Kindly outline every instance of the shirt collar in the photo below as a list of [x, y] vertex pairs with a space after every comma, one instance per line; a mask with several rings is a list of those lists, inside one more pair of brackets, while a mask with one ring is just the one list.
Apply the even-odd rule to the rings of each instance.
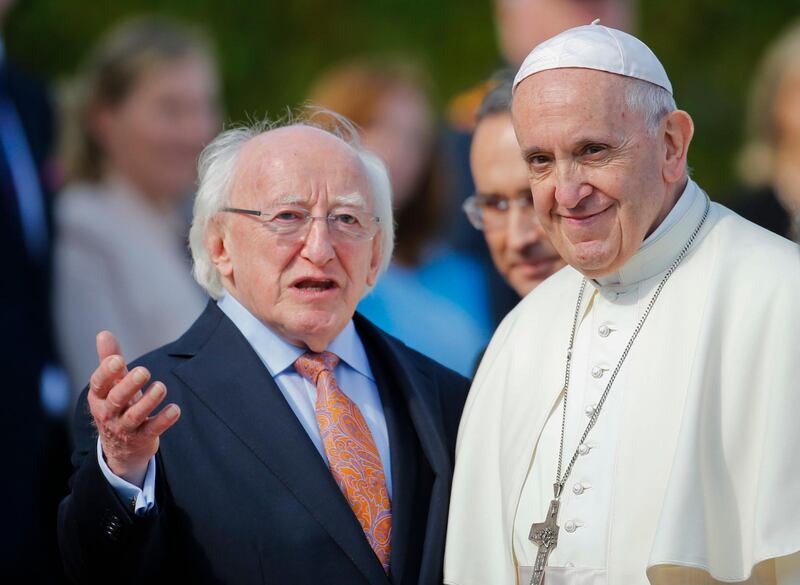
[[[259, 320], [229, 293], [225, 292], [218, 305], [245, 337], [274, 377], [289, 369], [293, 370], [294, 362], [308, 350], [291, 344]], [[339, 357], [341, 361], [373, 382], [374, 379], [364, 347], [351, 319], [344, 328], [333, 340], [326, 349]]]
[[652, 234], [646, 238], [636, 253], [617, 272], [590, 281], [596, 288], [624, 288], [641, 282], [665, 271], [675, 259], [703, 216], [707, 197], [692, 179], [688, 179], [687, 184], [675, 205], [667, 216]]

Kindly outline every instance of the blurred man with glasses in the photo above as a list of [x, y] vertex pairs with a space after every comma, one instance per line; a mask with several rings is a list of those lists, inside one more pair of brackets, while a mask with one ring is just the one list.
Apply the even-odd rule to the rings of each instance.
[[[128, 368], [111, 333], [98, 334], [99, 364], [81, 398], [76, 415], [76, 468], [60, 511], [59, 536], [65, 566], [76, 583], [143, 582], [342, 584], [441, 583], [445, 530], [457, 426], [467, 390], [467, 380], [414, 351], [354, 313], [356, 305], [389, 264], [394, 241], [389, 181], [384, 165], [358, 145], [356, 131], [341, 119], [334, 129], [306, 121], [278, 128], [242, 128], [224, 132], [203, 151], [190, 241], [196, 278], [212, 297], [204, 313], [180, 339], [143, 357]], [[168, 389], [174, 404], [160, 408]]]
[[511, 111], [513, 72], [505, 70], [496, 75], [495, 86], [486, 95], [477, 114], [477, 123], [471, 145], [470, 162], [476, 193], [465, 201], [463, 208], [473, 226], [483, 232], [496, 268], [514, 290], [522, 297], [526, 295], [543, 281], [565, 265], [535, 216], [527, 168], [521, 154], [512, 123]]

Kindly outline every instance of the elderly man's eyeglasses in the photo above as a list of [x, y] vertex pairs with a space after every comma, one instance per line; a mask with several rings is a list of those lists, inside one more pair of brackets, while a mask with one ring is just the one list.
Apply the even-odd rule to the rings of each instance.
[[528, 193], [511, 198], [494, 195], [482, 195], [478, 194], [467, 198], [462, 207], [472, 225], [479, 230], [489, 230], [504, 229], [508, 223], [511, 207], [516, 206], [523, 215], [530, 221], [538, 225], [538, 220], [535, 214], [532, 196]]
[[306, 238], [313, 220], [325, 220], [328, 226], [330, 236], [335, 239], [343, 241], [359, 241], [372, 239], [377, 233], [380, 221], [378, 217], [370, 215], [362, 211], [348, 208], [344, 209], [335, 209], [326, 216], [313, 216], [307, 209], [292, 207], [282, 207], [267, 211], [250, 210], [232, 207], [225, 207], [220, 211], [248, 215], [258, 218], [261, 224], [273, 233], [294, 238]]

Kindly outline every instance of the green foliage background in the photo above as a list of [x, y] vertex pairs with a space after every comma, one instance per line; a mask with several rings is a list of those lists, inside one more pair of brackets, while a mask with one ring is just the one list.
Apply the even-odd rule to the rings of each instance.
[[[53, 82], [72, 75], [97, 37], [120, 18], [144, 12], [168, 14], [204, 26], [216, 43], [223, 75], [226, 118], [231, 122], [282, 110], [303, 100], [312, 78], [329, 64], [349, 56], [373, 52], [408, 53], [428, 67], [436, 84], [436, 103], [442, 107], [449, 99], [483, 79], [501, 61], [496, 47], [490, 0], [266, 0], [259, 2], [248, 0], [115, 0], [106, 4], [88, 0], [20, 0], [6, 23], [5, 37], [8, 54]], [[678, 104], [693, 115], [697, 127], [690, 158], [695, 176], [715, 199], [725, 200], [727, 189], [735, 182], [734, 161], [740, 143], [748, 82], [769, 41], [800, 14], [800, 0], [640, 0], [638, 34], [660, 56], [672, 79]]]

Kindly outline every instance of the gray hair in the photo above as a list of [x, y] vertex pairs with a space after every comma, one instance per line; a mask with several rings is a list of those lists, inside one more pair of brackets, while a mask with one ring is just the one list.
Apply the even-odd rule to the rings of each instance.
[[201, 153], [198, 165], [198, 189], [194, 205], [192, 225], [189, 236], [189, 244], [193, 261], [193, 276], [214, 300], [222, 297], [224, 290], [216, 267], [210, 258], [205, 243], [207, 231], [212, 218], [228, 203], [233, 178], [239, 154], [248, 141], [268, 131], [291, 126], [302, 126], [320, 129], [338, 138], [354, 152], [362, 164], [371, 189], [375, 213], [379, 220], [381, 259], [378, 276], [384, 273], [390, 264], [394, 243], [394, 227], [391, 200], [391, 185], [385, 165], [377, 156], [362, 147], [355, 127], [344, 117], [325, 109], [315, 109], [300, 117], [295, 117], [290, 114], [283, 119], [275, 121], [266, 120], [229, 129], [219, 134]]
[[509, 68], [504, 68], [493, 74], [488, 83], [491, 85], [491, 89], [485, 95], [475, 115], [475, 121], [476, 125], [486, 118], [495, 114], [510, 113], [511, 109], [513, 92], [513, 84], [515, 75], [515, 71]]
[[634, 78], [626, 78], [624, 99], [627, 107], [631, 110], [641, 113], [644, 117], [647, 130], [653, 135], [658, 131], [661, 122], [666, 115], [676, 110], [677, 106], [673, 97], [666, 89], [646, 81]]
[[[627, 108], [643, 115], [646, 129], [651, 137], [656, 135], [662, 121], [668, 114], [677, 110], [676, 103], [672, 94], [665, 89], [649, 82], [633, 78], [626, 78], [624, 98]], [[687, 161], [684, 167], [684, 176], [691, 176], [692, 170]]]

